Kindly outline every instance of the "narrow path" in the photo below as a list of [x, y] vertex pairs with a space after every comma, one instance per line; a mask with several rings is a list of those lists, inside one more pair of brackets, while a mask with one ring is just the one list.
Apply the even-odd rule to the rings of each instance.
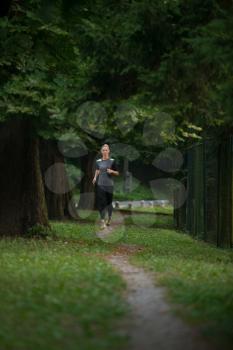
[[130, 350], [183, 350], [214, 350], [215, 348], [202, 339], [197, 329], [189, 326], [179, 318], [173, 314], [170, 305], [165, 301], [166, 289], [154, 283], [154, 275], [145, 271], [143, 268], [135, 267], [128, 262], [128, 256], [120, 254], [115, 254], [107, 256], [107, 260], [121, 273], [127, 284], [127, 300], [131, 307], [132, 312], [125, 324], [127, 328], [131, 339]]
[[[155, 274], [146, 271], [142, 268], [132, 265], [128, 260], [129, 255], [142, 248], [136, 245], [120, 244], [116, 252], [105, 257], [122, 276], [125, 280], [127, 284], [127, 290], [126, 297], [132, 311], [125, 321], [122, 325], [123, 330], [130, 336], [130, 346], [127, 350], [196, 350], [217, 350], [214, 346], [209, 344], [206, 340], [202, 338], [197, 328], [190, 326], [172, 312], [171, 307], [166, 300], [166, 288], [159, 286], [155, 281]], [[111, 229], [106, 229], [101, 233], [106, 235], [121, 223], [121, 219], [117, 223], [115, 222]]]

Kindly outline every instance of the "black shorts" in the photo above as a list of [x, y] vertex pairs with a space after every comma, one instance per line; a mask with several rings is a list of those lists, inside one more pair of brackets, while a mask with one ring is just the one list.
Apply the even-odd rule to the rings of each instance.
[[97, 205], [98, 209], [101, 210], [112, 204], [113, 194], [114, 189], [113, 186], [111, 186], [97, 185], [96, 187]]

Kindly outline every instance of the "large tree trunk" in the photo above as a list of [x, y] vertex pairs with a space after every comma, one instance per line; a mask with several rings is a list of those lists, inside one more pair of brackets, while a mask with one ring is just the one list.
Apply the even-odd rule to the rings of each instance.
[[[40, 160], [46, 199], [48, 210], [49, 219], [56, 219], [60, 220], [66, 218], [74, 218], [77, 216], [72, 197], [73, 197], [73, 192], [69, 189], [70, 187], [67, 175], [65, 169], [64, 156], [60, 152], [57, 145], [57, 140], [50, 139], [46, 140], [41, 138], [40, 143]], [[46, 171], [50, 171], [49, 172], [46, 177]]]
[[0, 180], [1, 193], [0, 200], [0, 235], [23, 235], [28, 229], [36, 224], [40, 224], [50, 228], [48, 218], [43, 186], [40, 169], [38, 140], [34, 132], [31, 121], [17, 118], [18, 119], [12, 119], [0, 124]]
[[81, 180], [80, 187], [80, 199], [78, 204], [78, 208], [81, 209], [96, 209], [97, 206], [96, 203], [95, 187], [92, 183], [93, 177], [94, 177], [95, 169], [96, 152], [91, 151], [86, 155], [81, 158], [81, 168], [82, 172], [84, 175]]

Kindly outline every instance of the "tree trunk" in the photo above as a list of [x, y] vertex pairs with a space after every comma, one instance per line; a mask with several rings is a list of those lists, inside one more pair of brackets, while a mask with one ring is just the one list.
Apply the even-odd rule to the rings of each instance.
[[38, 140], [34, 132], [31, 121], [17, 118], [8, 120], [0, 125], [0, 181], [1, 190], [0, 205], [0, 235], [23, 235], [28, 229], [36, 224], [40, 224], [50, 228], [48, 218], [43, 186], [40, 169], [39, 160], [39, 153]]
[[[76, 218], [76, 211], [74, 205], [73, 198], [72, 200], [73, 193], [70, 189], [68, 178], [65, 169], [64, 156], [60, 152], [57, 145], [57, 140], [48, 139], [50, 140], [40, 139], [40, 158], [41, 168], [44, 186], [45, 190], [45, 194], [48, 210], [49, 219], [56, 219], [60, 220], [66, 218]], [[49, 174], [47, 177], [46, 174], [47, 170], [49, 170]]]
[[96, 152], [91, 151], [86, 155], [81, 158], [81, 170], [84, 175], [83, 176], [81, 180], [80, 186], [80, 198], [78, 206], [79, 209], [96, 209], [96, 202], [95, 187], [92, 183], [93, 177], [94, 177], [95, 169]]

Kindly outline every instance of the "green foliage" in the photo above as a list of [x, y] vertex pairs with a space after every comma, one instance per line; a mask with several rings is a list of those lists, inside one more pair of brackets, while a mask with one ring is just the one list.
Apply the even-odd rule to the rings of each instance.
[[25, 237], [32, 238], [47, 238], [49, 236], [54, 236], [55, 234], [55, 233], [51, 228], [43, 226], [44, 225], [39, 224], [35, 224], [35, 225], [31, 227], [26, 231], [25, 236]]
[[[154, 117], [154, 111], [164, 112], [170, 115], [176, 126], [173, 136], [162, 133], [164, 144], [176, 144], [195, 141], [207, 133], [218, 130], [220, 133], [232, 126], [232, 39], [233, 35], [232, 6], [226, 6], [215, 0], [140, 1], [111, 1], [101, 0], [92, 2], [86, 1], [77, 2], [56, 0], [52, 1], [36, 0], [12, 5], [10, 16], [0, 18], [0, 122], [15, 116], [33, 118], [37, 131], [41, 136], [58, 138], [64, 133], [72, 131], [81, 137], [90, 148], [97, 150], [103, 138], [116, 139], [143, 147], [141, 135], [143, 125], [146, 120]], [[83, 124], [78, 125], [80, 105], [91, 101], [97, 102], [106, 110], [107, 116], [104, 126], [106, 132], [104, 136], [97, 137], [83, 128]], [[132, 127], [132, 121], [129, 112], [125, 111], [125, 128], [130, 131], [123, 135], [117, 126], [115, 113], [122, 103], [131, 105], [137, 114], [136, 127]], [[87, 121], [95, 128], [99, 121], [94, 118]], [[191, 131], [187, 122], [193, 126]]]
[[[0, 97], [0, 120], [3, 121], [12, 117], [19, 117], [32, 118], [35, 124], [38, 133], [43, 136], [52, 137], [66, 128], [69, 122], [69, 115], [65, 104], [71, 85], [73, 90], [75, 90], [75, 86], [85, 84], [85, 71], [88, 63], [81, 62], [79, 52], [71, 34], [66, 30], [64, 21], [61, 16], [51, 16], [49, 21], [43, 17], [42, 5], [37, 1], [31, 1], [28, 5], [17, 6], [16, 14], [10, 19], [5, 17], [0, 19], [0, 48], [1, 52], [0, 65], [1, 88]], [[59, 13], [59, 2], [54, 2], [53, 6], [50, 8], [55, 14]], [[77, 89], [76, 94], [77, 101], [79, 97]]]
[[195, 1], [180, 1], [175, 2], [181, 11], [170, 14], [174, 25], [174, 30], [170, 37], [165, 36], [165, 41], [173, 37], [173, 44], [163, 54], [158, 66], [154, 69], [142, 66], [140, 78], [144, 83], [145, 89], [141, 94], [155, 103], [161, 103], [176, 121], [179, 127], [178, 132], [182, 142], [199, 136], [185, 130], [184, 121], [188, 121], [203, 129], [202, 135], [212, 132], [220, 134], [232, 126], [232, 64], [233, 46], [232, 37], [233, 26], [232, 5], [226, 10], [219, 6], [216, 1], [207, 1], [203, 2]]

